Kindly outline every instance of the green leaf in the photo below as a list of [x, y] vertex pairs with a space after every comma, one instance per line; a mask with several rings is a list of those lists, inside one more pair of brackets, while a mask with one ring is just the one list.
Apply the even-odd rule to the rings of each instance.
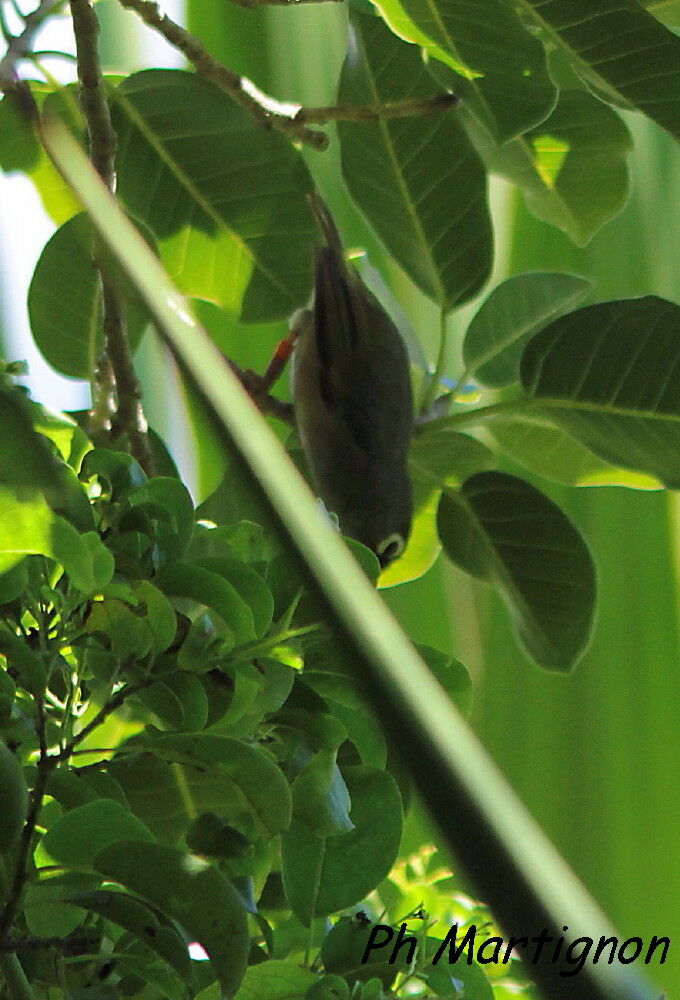
[[81, 866], [91, 863], [99, 851], [122, 840], [139, 839], [153, 840], [151, 833], [142, 823], [118, 802], [108, 799], [98, 799], [68, 811], [53, 824], [43, 838], [42, 847], [56, 861], [69, 865]]
[[375, 887], [389, 871], [396, 857], [402, 829], [402, 810], [401, 799], [395, 783], [388, 773], [365, 766], [345, 768], [343, 773], [351, 798], [352, 806], [350, 817], [355, 827], [351, 832], [324, 838], [310, 832], [300, 823], [294, 821], [288, 831], [282, 835], [282, 869], [286, 894], [295, 915], [308, 927], [314, 917], [323, 916], [356, 903]]
[[382, 572], [379, 579], [380, 588], [391, 587], [420, 578], [433, 566], [439, 554], [441, 547], [436, 529], [436, 513], [441, 489], [429, 481], [416, 479], [413, 484], [414, 512], [409, 539], [402, 555]]
[[150, 652], [154, 639], [151, 629], [146, 618], [141, 616], [123, 600], [115, 597], [108, 597], [103, 600], [97, 600], [92, 603], [85, 624], [85, 632], [106, 637], [117, 660], [125, 661], [131, 658], [142, 659]]
[[470, 676], [465, 667], [456, 659], [436, 649], [421, 644], [417, 644], [418, 651], [450, 698], [465, 717], [469, 717], [472, 705], [472, 684]]
[[29, 401], [29, 405], [33, 418], [34, 429], [52, 441], [63, 459], [72, 469], [79, 473], [85, 454], [92, 449], [92, 445], [85, 433], [71, 416], [64, 413], [53, 411], [48, 408], [33, 401]]
[[34, 695], [42, 695], [45, 689], [46, 681], [46, 670], [41, 658], [27, 643], [25, 639], [18, 637], [6, 624], [0, 623], [0, 653], [6, 657], [8, 664], [17, 674], [24, 686]]
[[291, 796], [289, 786], [277, 765], [261, 750], [230, 738], [203, 733], [181, 734], [152, 732], [145, 735], [142, 745], [156, 756], [153, 765], [153, 784], [158, 790], [152, 802], [148, 794], [152, 756], [148, 753], [130, 760], [112, 762], [110, 772], [121, 784], [132, 809], [159, 838], [167, 838], [169, 832], [184, 833], [189, 826], [188, 803], [192, 803], [196, 811], [212, 811], [240, 828], [251, 840], [270, 839], [289, 825], [291, 814]]
[[630, 133], [620, 117], [610, 108], [589, 94], [579, 90], [563, 90], [555, 109], [546, 121], [522, 137], [500, 147], [495, 146], [479, 123], [461, 109], [466, 128], [488, 170], [510, 180], [523, 190], [528, 209], [539, 219], [564, 231], [577, 246], [585, 246], [597, 231], [624, 208], [629, 194], [629, 178], [625, 155], [633, 147]]
[[409, 455], [409, 468], [414, 478], [428, 484], [442, 487], [446, 485], [457, 485], [476, 472], [491, 468], [496, 464], [495, 456], [489, 448], [469, 435], [446, 428], [432, 429], [425, 423], [419, 430], [412, 443]]
[[19, 109], [16, 101], [9, 96], [5, 96], [0, 102], [0, 169], [7, 173], [14, 171], [27, 172], [37, 164], [40, 156], [40, 148], [32, 125], [27, 118]]
[[236, 996], [236, 1000], [303, 1000], [306, 991], [316, 978], [314, 974], [288, 961], [272, 960], [248, 968]]
[[585, 307], [555, 321], [529, 341], [521, 362], [521, 380], [524, 391], [535, 401], [533, 411], [562, 427], [607, 462], [648, 473], [673, 488], [680, 487], [680, 377], [677, 370], [680, 357], [680, 306], [650, 295], [644, 298], [607, 302]]
[[148, 581], [144, 580], [136, 583], [132, 591], [133, 595], [146, 606], [146, 623], [153, 636], [153, 651], [158, 654], [168, 648], [174, 640], [177, 628], [177, 618], [171, 604], [160, 590]]
[[256, 638], [265, 635], [272, 623], [274, 604], [270, 589], [260, 575], [240, 560], [221, 556], [206, 556], [196, 560], [197, 564], [227, 580], [252, 611]]
[[349, 816], [351, 803], [348, 790], [337, 764], [337, 751], [323, 748], [310, 758], [293, 782], [291, 789], [293, 800], [293, 817], [310, 831], [320, 837], [328, 837], [350, 831], [355, 827]]
[[528, 413], [524, 416], [516, 416], [500, 419], [489, 425], [488, 430], [503, 452], [531, 472], [555, 482], [570, 486], [622, 486], [640, 490], [655, 490], [663, 487], [659, 480], [646, 474], [616, 467], [599, 458], [566, 431], [552, 424], [539, 414]]
[[365, 962], [362, 960], [369, 942], [369, 935], [374, 928], [355, 917], [341, 916], [323, 940], [320, 956], [327, 971], [346, 977], [349, 982], [368, 980], [377, 976], [385, 989], [389, 989], [399, 972], [408, 972], [408, 964], [406, 960], [407, 948], [401, 949], [398, 953], [395, 961], [390, 961], [392, 949], [372, 949]]
[[[420, 288], [445, 310], [471, 297], [488, 277], [492, 256], [492, 236], [486, 202], [486, 181], [484, 171], [454, 112], [404, 118], [385, 118], [373, 123], [343, 122], [338, 123], [343, 174], [349, 190], [392, 255]], [[344, 64], [339, 91], [340, 103], [374, 106], [379, 103], [433, 97], [436, 89], [415, 47], [403, 44], [376, 18], [351, 11], [354, 38]]]
[[[118, 137], [118, 194], [133, 214], [142, 219], [158, 237], [161, 259], [179, 288], [185, 293], [217, 302], [247, 323], [286, 317], [307, 298], [311, 284], [311, 257], [315, 229], [304, 198], [312, 183], [302, 158], [278, 132], [264, 129], [215, 85], [185, 71], [153, 69], [130, 75], [112, 95], [112, 118]], [[156, 178], [151, 190], [149, 176]]]
[[256, 638], [252, 611], [233, 586], [222, 576], [203, 567], [184, 563], [175, 563], [163, 568], [156, 577], [155, 583], [164, 593], [174, 597], [188, 598], [215, 611], [233, 634], [237, 644], [248, 643]]
[[439, 533], [447, 555], [467, 572], [494, 585], [504, 598], [520, 642], [530, 657], [543, 668], [565, 672], [583, 655], [591, 634], [596, 594], [595, 570], [588, 550], [579, 532], [550, 500], [523, 480], [500, 472], [482, 472], [465, 481], [459, 492], [446, 490], [441, 497], [438, 515]]
[[551, 42], [564, 50], [583, 79], [606, 99], [638, 109], [646, 114], [674, 136], [680, 139], [680, 39], [634, 3], [621, 4], [618, 0], [589, 0], [587, 17], [579, 0], [516, 0], [517, 7], [548, 35]]
[[0, 851], [7, 851], [18, 841], [25, 823], [28, 809], [28, 792], [23, 768], [17, 758], [4, 743], [0, 741]]
[[69, 897], [78, 891], [91, 891], [98, 886], [100, 879], [90, 873], [78, 872], [70, 872], [47, 878], [28, 885], [25, 896], [25, 911], [26, 922], [30, 933], [40, 937], [65, 937], [82, 924], [85, 919], [81, 909], [67, 902]]
[[243, 906], [231, 883], [211, 865], [195, 856], [166, 847], [135, 841], [127, 841], [105, 848], [95, 859], [95, 867], [103, 875], [145, 898], [168, 916], [176, 919], [195, 940], [200, 943], [208, 955], [225, 997], [233, 997], [243, 977], [250, 943]]
[[144, 508], [154, 524], [154, 535], [162, 550], [162, 561], [180, 559], [188, 547], [193, 529], [194, 517], [194, 507], [187, 487], [175, 478], [157, 476], [144, 483], [127, 495], [127, 504], [133, 509]]
[[495, 288], [481, 306], [469, 325], [463, 344], [463, 356], [466, 373], [474, 373], [479, 382], [495, 388], [502, 388], [519, 380], [519, 365], [522, 352], [529, 339], [540, 329], [578, 304], [592, 290], [592, 282], [588, 279], [568, 274], [541, 272], [518, 275], [508, 279]]
[[[44, 247], [33, 274], [28, 295], [29, 314], [33, 336], [43, 356], [58, 371], [68, 376], [86, 379], [91, 378], [103, 347], [101, 287], [99, 273], [94, 265], [95, 239], [92, 226], [85, 214], [80, 214], [66, 221], [53, 235]], [[123, 281], [116, 267], [112, 277], [126, 301], [126, 325], [128, 337], [134, 351], [149, 321], [148, 311], [139, 304], [127, 280]]]
[[164, 676], [161, 680], [140, 692], [137, 699], [157, 716], [161, 723], [172, 729], [195, 731], [204, 728], [207, 723], [209, 714], [209, 705], [205, 690], [199, 678], [185, 672], [176, 672]]
[[170, 965], [185, 981], [189, 978], [191, 966], [187, 945], [175, 927], [161, 914], [144, 901], [124, 893], [107, 890], [97, 890], [88, 892], [77, 893], [67, 898], [67, 902], [96, 914], [126, 930]]
[[505, 142], [526, 131], [546, 118], [555, 103], [556, 90], [548, 73], [544, 48], [537, 38], [527, 32], [514, 11], [501, 0], [475, 0], [474, 5], [464, 0], [440, 0], [436, 3], [425, 0], [401, 0], [405, 13], [435, 46], [426, 48], [435, 58], [444, 60], [456, 73], [450, 88], [460, 95], [499, 143]]

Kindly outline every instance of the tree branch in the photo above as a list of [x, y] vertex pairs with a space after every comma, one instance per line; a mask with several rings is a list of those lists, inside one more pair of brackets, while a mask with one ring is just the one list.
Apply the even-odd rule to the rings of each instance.
[[0, 90], [6, 91], [11, 89], [19, 83], [16, 66], [25, 56], [26, 52], [31, 50], [34, 37], [44, 21], [54, 10], [58, 6], [62, 4], [64, 0], [41, 0], [36, 9], [24, 17], [24, 26], [21, 32], [16, 36], [6, 35], [7, 49], [0, 62]]
[[[148, 475], [153, 475], [153, 465], [147, 433], [148, 429], [141, 402], [141, 388], [134, 369], [127, 333], [124, 310], [119, 293], [100, 260], [95, 260], [101, 279], [103, 307], [103, 324], [106, 356], [112, 368], [117, 394], [117, 408], [112, 428], [127, 438], [131, 453]], [[70, 0], [76, 46], [78, 73], [81, 89], [81, 106], [87, 122], [90, 147], [90, 157], [96, 170], [109, 191], [115, 191], [115, 159], [117, 137], [112, 125], [109, 106], [102, 84], [100, 63], [97, 43], [99, 26], [91, 0]], [[100, 362], [98, 373], [93, 373], [93, 382], [97, 386], [112, 381], [100, 370], [105, 362]], [[101, 415], [100, 401], [93, 399], [92, 423]], [[101, 424], [92, 428], [94, 433], [100, 432], [103, 428]]]
[[301, 108], [295, 116], [295, 121], [306, 123], [323, 124], [333, 120], [340, 121], [372, 122], [387, 118], [393, 119], [398, 118], [420, 116], [443, 112], [456, 106], [460, 100], [455, 94], [443, 92], [424, 99], [413, 99], [396, 102], [388, 102], [377, 107], [340, 105], [314, 108]]
[[329, 139], [324, 133], [306, 128], [302, 123], [289, 116], [268, 108], [245, 89], [243, 78], [212, 57], [197, 39], [165, 15], [160, 14], [158, 3], [153, 0], [118, 0], [124, 8], [132, 10], [148, 25], [157, 31], [174, 47], [181, 51], [193, 65], [198, 75], [212, 82], [227, 93], [263, 127], [269, 129], [274, 128], [286, 134], [292, 139], [305, 143], [319, 150], [326, 149]]

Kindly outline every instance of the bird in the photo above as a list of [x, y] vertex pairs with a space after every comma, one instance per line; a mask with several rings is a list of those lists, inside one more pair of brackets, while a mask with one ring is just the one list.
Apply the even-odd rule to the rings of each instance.
[[409, 363], [405, 345], [392, 320], [346, 258], [338, 230], [321, 196], [315, 193], [307, 197], [323, 242], [314, 252], [314, 284], [309, 307], [298, 311], [290, 322], [296, 339], [291, 362], [292, 399], [298, 432], [315, 489], [328, 510], [336, 514], [341, 531], [373, 550], [383, 569], [403, 552], [410, 532], [413, 504], [407, 461], [414, 420]]

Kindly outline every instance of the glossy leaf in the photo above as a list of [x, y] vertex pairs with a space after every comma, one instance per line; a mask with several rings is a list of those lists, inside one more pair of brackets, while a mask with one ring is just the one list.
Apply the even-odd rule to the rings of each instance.
[[607, 462], [648, 473], [671, 487], [680, 487], [680, 319], [680, 306], [650, 295], [646, 297], [590, 305], [555, 321], [530, 341], [522, 358], [521, 379], [524, 390], [534, 401], [540, 415], [559, 425]]
[[416, 26], [436, 47], [431, 54], [444, 60], [456, 71], [457, 79], [450, 88], [462, 97], [500, 144], [526, 131], [546, 118], [555, 103], [556, 92], [547, 70], [545, 51], [539, 40], [528, 32], [513, 10], [501, 0], [477, 0], [473, 5], [467, 0], [439, 0], [435, 3], [424, 0], [401, 0], [403, 9]]
[[233, 635], [236, 643], [245, 643], [255, 639], [255, 631], [252, 611], [233, 586], [223, 576], [202, 567], [185, 563], [176, 563], [164, 568], [156, 577], [156, 585], [167, 595], [180, 598], [186, 598], [210, 608], [217, 613]]
[[248, 968], [236, 996], [236, 1000], [293, 1000], [302, 1000], [307, 990], [314, 982], [316, 977], [308, 970], [288, 961], [272, 960]]
[[354, 825], [349, 817], [351, 802], [348, 790], [337, 764], [337, 752], [323, 747], [306, 764], [294, 780], [291, 788], [293, 799], [293, 815], [296, 821], [302, 823], [307, 830], [321, 837], [328, 837], [345, 833], [353, 829]]
[[28, 793], [24, 771], [18, 759], [4, 743], [0, 741], [0, 851], [6, 851], [13, 847], [18, 840], [25, 823], [28, 806]]
[[642, 111], [677, 138], [680, 138], [680, 39], [657, 21], [637, 4], [630, 3], [622, 4], [616, 0], [589, 0], [586, 17], [580, 0], [517, 0], [517, 6], [538, 26], [546, 32], [552, 43], [564, 49], [575, 68], [589, 85], [610, 99]]
[[589, 94], [579, 90], [563, 90], [555, 108], [547, 120], [523, 136], [500, 147], [495, 146], [478, 122], [468, 114], [464, 119], [469, 133], [488, 170], [510, 180], [523, 190], [527, 206], [537, 218], [564, 231], [577, 246], [585, 246], [598, 230], [622, 210], [628, 198], [629, 184], [626, 156], [632, 145], [631, 136], [621, 118], [609, 107]]
[[364, 766], [345, 768], [343, 774], [350, 793], [352, 806], [350, 817], [355, 827], [351, 832], [324, 838], [311, 833], [300, 823], [294, 821], [288, 831], [282, 835], [283, 878], [287, 896], [296, 915], [307, 927], [312, 919], [347, 907], [358, 901], [387, 874], [395, 858], [401, 836], [402, 810], [400, 795], [392, 777], [385, 772]]
[[271, 592], [264, 580], [257, 572], [237, 559], [218, 556], [207, 556], [197, 561], [198, 565], [215, 573], [227, 580], [249, 607], [252, 613], [256, 636], [261, 637], [266, 633], [272, 622], [274, 606]]
[[40, 148], [33, 127], [19, 110], [15, 101], [9, 96], [5, 96], [0, 102], [0, 169], [7, 173], [14, 171], [27, 172], [37, 164], [40, 154]]
[[177, 70], [146, 70], [128, 77], [114, 93], [112, 113], [118, 137], [118, 194], [131, 211], [145, 222], [158, 238], [161, 259], [183, 292], [217, 302], [248, 323], [288, 316], [309, 295], [314, 227], [304, 198], [312, 183], [301, 157], [278, 132], [265, 130], [216, 86], [192, 74]]
[[95, 859], [95, 868], [107, 878], [118, 882], [156, 906], [165, 914], [177, 920], [195, 940], [200, 943], [208, 955], [225, 997], [233, 997], [245, 971], [249, 940], [244, 910], [237, 894], [229, 881], [211, 865], [195, 856], [166, 847], [137, 841], [127, 841], [105, 848]]
[[[487, 279], [492, 259], [492, 235], [486, 201], [486, 182], [483, 168], [453, 110], [442, 113], [398, 119], [385, 118], [374, 123], [340, 122], [338, 127], [343, 174], [351, 194], [393, 256], [415, 283], [445, 310], [471, 297]], [[410, 99], [423, 99], [436, 95], [436, 85], [424, 67], [417, 49], [401, 42], [376, 18], [352, 11], [352, 40], [344, 65], [339, 88], [340, 103], [367, 105]]]
[[[102, 309], [100, 276], [94, 264], [95, 242], [94, 233], [86, 215], [80, 214], [66, 221], [48, 240], [37, 263], [29, 289], [28, 306], [33, 337], [43, 356], [58, 372], [73, 377], [90, 380], [103, 347]], [[131, 294], [129, 283], [122, 283], [118, 275], [117, 283], [124, 296], [127, 290], [126, 327], [131, 347], [136, 347], [149, 321], [148, 313]]]
[[459, 492], [447, 491], [442, 495], [438, 516], [439, 534], [447, 555], [467, 572], [497, 587], [506, 602], [519, 639], [529, 656], [544, 668], [563, 672], [569, 670], [584, 652], [590, 638], [596, 597], [595, 570], [588, 550], [580, 534], [561, 511], [544, 495], [524, 481], [501, 472], [482, 472], [465, 481]]
[[463, 358], [467, 373], [473, 373], [482, 384], [496, 388], [502, 388], [519, 380], [519, 363], [524, 347], [533, 334], [554, 319], [576, 306], [592, 290], [592, 282], [578, 276], [553, 272], [544, 272], [518, 275], [508, 279], [494, 289], [481, 306], [468, 327], [463, 344]]

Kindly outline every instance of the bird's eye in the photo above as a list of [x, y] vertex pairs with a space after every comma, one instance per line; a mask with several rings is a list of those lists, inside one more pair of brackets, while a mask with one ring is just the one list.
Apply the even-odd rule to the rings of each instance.
[[377, 545], [376, 552], [382, 567], [386, 566], [400, 556], [404, 549], [404, 539], [399, 533], [393, 533]]

